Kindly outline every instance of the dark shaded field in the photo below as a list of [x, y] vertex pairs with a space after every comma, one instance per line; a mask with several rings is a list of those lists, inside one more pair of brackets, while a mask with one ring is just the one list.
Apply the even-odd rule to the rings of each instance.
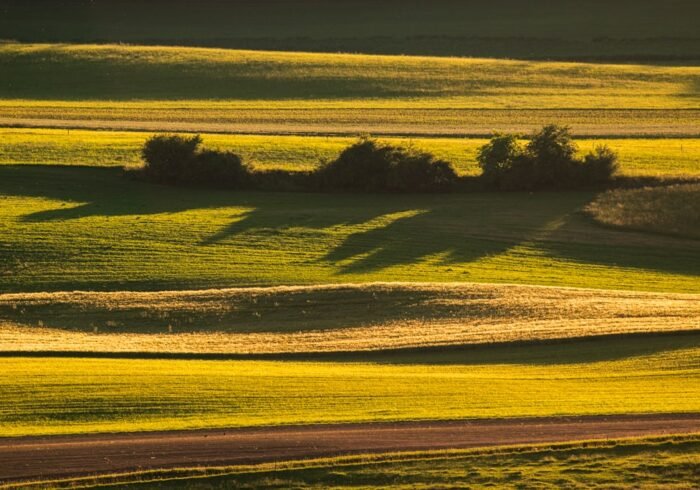
[[700, 15], [700, 4], [692, 0], [657, 1], [653, 0], [575, 0], [547, 1], [495, 0], [490, 2], [450, 0], [426, 2], [415, 0], [333, 0], [294, 0], [238, 1], [208, 0], [193, 2], [182, 0], [121, 1], [115, 0], [1, 0], [0, 5], [0, 38], [31, 42], [119, 42], [143, 44], [162, 44], [281, 50], [505, 57], [540, 59], [546, 58], [581, 59], [698, 60], [700, 51], [697, 20]]

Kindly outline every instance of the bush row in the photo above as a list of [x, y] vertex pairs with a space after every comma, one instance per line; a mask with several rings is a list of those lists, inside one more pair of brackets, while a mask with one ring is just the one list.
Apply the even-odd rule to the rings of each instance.
[[236, 153], [225, 151], [214, 151], [201, 148], [202, 141], [199, 136], [185, 137], [177, 135], [155, 135], [147, 140], [142, 150], [142, 157], [145, 163], [140, 172], [147, 179], [156, 183], [183, 185], [203, 185], [228, 188], [247, 188], [269, 190], [345, 191], [354, 192], [433, 192], [450, 190], [458, 180], [457, 174], [449, 163], [438, 159], [429, 153], [381, 143], [364, 136], [347, 148], [333, 161], [324, 162], [313, 172], [293, 172], [281, 170], [258, 171], [249, 166]]
[[[142, 150], [142, 156], [145, 164], [139, 173], [150, 181], [167, 184], [293, 191], [400, 192], [444, 192], [457, 189], [466, 189], [465, 180], [459, 178], [450, 163], [436, 158], [431, 154], [414, 149], [381, 143], [369, 137], [363, 137], [343, 151], [335, 160], [322, 162], [313, 172], [300, 172], [277, 170], [260, 171], [254, 169], [233, 152], [203, 149], [200, 136], [156, 135], [147, 140]], [[480, 149], [478, 160], [483, 172], [479, 180], [481, 186], [509, 190], [524, 190], [574, 188], [603, 183], [611, 179], [617, 167], [617, 157], [608, 147], [600, 146], [580, 160], [576, 156], [576, 147], [567, 128], [551, 125], [534, 134], [528, 145], [521, 146], [516, 135], [496, 135]]]
[[610, 182], [618, 169], [617, 156], [608, 146], [600, 145], [581, 159], [577, 158], [577, 148], [567, 127], [549, 125], [533, 135], [525, 147], [521, 145], [516, 134], [497, 134], [490, 141], [480, 149], [477, 159], [482, 170], [482, 179], [487, 185], [505, 190], [572, 189]]

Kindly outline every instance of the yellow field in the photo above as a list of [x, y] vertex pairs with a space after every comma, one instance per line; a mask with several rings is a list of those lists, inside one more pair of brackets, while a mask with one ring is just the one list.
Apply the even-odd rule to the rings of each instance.
[[[0, 164], [49, 164], [103, 166], [132, 166], [141, 164], [140, 150], [145, 140], [154, 133], [127, 131], [96, 131], [88, 130], [0, 128]], [[356, 139], [349, 137], [209, 134], [202, 134], [205, 146], [236, 151], [258, 168], [278, 168], [288, 170], [310, 170], [316, 167], [322, 159], [333, 159]], [[607, 144], [620, 154], [622, 174], [633, 176], [700, 176], [700, 139], [579, 139], [580, 151], [584, 153], [599, 144]], [[481, 173], [475, 158], [479, 147], [486, 143], [486, 139], [438, 138], [388, 138], [382, 138], [393, 144], [416, 147], [433, 153], [439, 158], [452, 162], [461, 175], [476, 175]]]
[[439, 356], [401, 364], [375, 363], [167, 360], [135, 360], [59, 358], [0, 358], [0, 393], [0, 433], [8, 436], [115, 431], [182, 429], [186, 428], [390, 420], [635, 413], [687, 412], [700, 411], [700, 349], [697, 336], [681, 339], [636, 339], [554, 346], [531, 346], [513, 354], [512, 347], [484, 352], [470, 363], [468, 355], [461, 362], [440, 363]]

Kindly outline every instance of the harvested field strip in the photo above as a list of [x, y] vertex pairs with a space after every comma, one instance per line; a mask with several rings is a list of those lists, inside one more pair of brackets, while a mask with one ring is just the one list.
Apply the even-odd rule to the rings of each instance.
[[0, 295], [0, 351], [113, 352], [220, 354], [273, 354], [378, 350], [557, 339], [638, 333], [656, 333], [700, 330], [700, 295], [662, 294], [522, 286], [471, 284], [384, 284], [380, 283], [168, 292], [85, 292], [6, 294]]
[[257, 107], [242, 109], [232, 107], [216, 111], [214, 102], [209, 108], [189, 110], [185, 107], [171, 110], [156, 108], [160, 104], [136, 103], [130, 111], [120, 102], [101, 112], [90, 109], [82, 102], [66, 107], [46, 108], [0, 105], [0, 127], [50, 128], [168, 132], [198, 132], [243, 134], [356, 136], [365, 133], [404, 137], [487, 137], [496, 131], [528, 134], [546, 124], [555, 123], [571, 126], [577, 136], [589, 137], [650, 138], [700, 138], [700, 110], [528, 110], [430, 109], [364, 109], [362, 102], [354, 109], [305, 108], [300, 106], [289, 109], [270, 109], [267, 101], [260, 101]]
[[6, 292], [86, 290], [154, 290], [216, 288], [237, 286], [385, 281], [523, 283], [562, 286], [689, 293], [700, 293], [700, 252], [697, 241], [607, 229], [597, 225], [580, 211], [595, 196], [590, 192], [546, 193], [482, 193], [427, 195], [373, 195], [233, 192], [158, 186], [124, 179], [118, 169], [21, 165], [0, 165], [0, 289]]
[[[510, 452], [514, 456], [526, 452], [580, 451], [585, 449], [571, 441], [586, 441], [586, 448], [615, 450], [617, 443], [626, 446], [646, 444], [655, 449], [676, 444], [692, 451], [699, 442], [693, 436], [658, 437], [667, 434], [700, 433], [700, 415], [686, 414], [634, 415], [591, 417], [497, 419], [432, 422], [288, 426], [247, 429], [222, 429], [216, 430], [13, 438], [0, 439], [0, 454], [5, 464], [0, 469], [0, 482], [29, 479], [48, 481], [71, 476], [84, 485], [95, 473], [108, 474], [97, 479], [104, 483], [200, 476], [240, 475], [247, 471], [267, 472], [271, 469], [304, 471], [334, 462], [339, 465], [365, 464], [392, 463], [399, 465], [426, 459], [459, 460], [485, 452], [483, 448], [494, 446], [510, 446], [488, 451], [495, 456]], [[647, 436], [657, 435], [658, 439], [614, 442], [593, 440]], [[539, 445], [535, 447], [513, 448], [517, 444]], [[315, 459], [330, 455], [335, 456], [326, 461]], [[566, 446], [551, 445], [568, 441]]]
[[700, 412], [700, 343], [685, 336], [681, 342], [651, 338], [639, 339], [634, 348], [624, 340], [599, 342], [589, 345], [530, 346], [509, 360], [510, 347], [492, 348], [472, 363], [440, 364], [440, 356], [422, 359], [423, 364], [254, 361], [10, 358], [0, 358], [0, 432], [6, 436], [180, 429], [287, 424], [533, 416], [692, 412]]
[[127, 488], [140, 489], [168, 488], [176, 489], [252, 487], [261, 486], [272, 489], [300, 488], [317, 486], [327, 488], [356, 488], [359, 484], [364, 489], [410, 489], [440, 486], [451, 488], [489, 488], [495, 485], [503, 489], [534, 488], [581, 488], [606, 490], [640, 484], [643, 488], [676, 489], [691, 489], [697, 480], [697, 468], [700, 463], [700, 440], [697, 435], [671, 437], [577, 442], [572, 443], [491, 449], [438, 451], [352, 456], [238, 467], [142, 472], [129, 475], [110, 475], [103, 478], [87, 478], [81, 482], [106, 484], [106, 488], [119, 488], [108, 484], [134, 482]]
[[[0, 128], [0, 164], [45, 164], [107, 166], [132, 166], [141, 164], [140, 150], [144, 142], [153, 133], [143, 132]], [[347, 146], [356, 140], [350, 137], [202, 134], [205, 146], [236, 151], [257, 168], [295, 170], [310, 170], [316, 167], [322, 159], [333, 159]], [[700, 139], [587, 139], [579, 140], [580, 152], [586, 152], [599, 144], [607, 144], [620, 154], [622, 174], [630, 176], [700, 176]], [[432, 152], [440, 158], [451, 162], [462, 175], [476, 175], [481, 173], [476, 161], [477, 149], [488, 141], [483, 139], [430, 138], [386, 138], [389, 142]]]

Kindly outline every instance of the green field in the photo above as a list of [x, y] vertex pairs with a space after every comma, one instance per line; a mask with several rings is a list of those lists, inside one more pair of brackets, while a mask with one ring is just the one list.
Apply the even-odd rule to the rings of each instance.
[[[96, 131], [53, 129], [24, 129], [0, 128], [0, 164], [42, 164], [97, 166], [141, 166], [140, 151], [144, 141], [154, 133], [127, 131]], [[235, 151], [258, 169], [312, 170], [323, 159], [332, 160], [346, 147], [356, 140], [351, 137], [240, 135], [203, 134], [204, 146]], [[580, 151], [585, 153], [600, 144], [606, 144], [618, 152], [621, 162], [620, 173], [630, 176], [654, 176], [675, 177], [700, 175], [700, 139], [587, 139], [579, 141]], [[434, 153], [437, 157], [451, 162], [461, 175], [476, 175], [481, 173], [475, 158], [479, 147], [488, 141], [484, 139], [433, 138], [382, 138], [393, 144], [411, 146]]]
[[429, 3], [412, 0], [336, 0], [332, 2], [300, 0], [277, 0], [228, 2], [200, 0], [195, 7], [185, 0], [152, 0], [148, 2], [105, 0], [94, 2], [75, 0], [69, 2], [4, 0], [0, 18], [0, 38], [26, 41], [147, 43], [186, 45], [206, 45], [238, 48], [325, 51], [544, 58], [550, 57], [579, 58], [659, 59], [698, 58], [697, 19], [700, 13], [697, 3], [692, 0], [657, 1], [653, 0], [618, 0], [611, 2], [596, 0], [561, 0], [555, 3], [544, 0], [497, 0], [489, 2], [450, 0], [437, 0]]
[[343, 195], [195, 190], [146, 184], [125, 179], [118, 169], [3, 164], [0, 168], [0, 288], [5, 291], [27, 291], [93, 289], [190, 289], [204, 287], [382, 281], [501, 282], [674, 292], [700, 292], [700, 252], [695, 241], [612, 230], [599, 227], [580, 211], [593, 197], [593, 193], [487, 193], [424, 195]]
[[551, 345], [493, 347], [444, 358], [438, 353], [419, 356], [375, 358], [373, 363], [266, 361], [149, 360], [69, 358], [0, 358], [0, 390], [3, 394], [0, 413], [0, 431], [5, 435], [75, 433], [285, 424], [392, 420], [637, 413], [691, 412], [700, 410], [700, 337], [696, 335], [661, 337], [645, 337]]
[[0, 82], [0, 125], [60, 127], [286, 134], [357, 134], [364, 131], [378, 134], [486, 136], [495, 129], [528, 132], [548, 122], [573, 125], [576, 134], [594, 136], [700, 136], [699, 67], [691, 66], [600, 64], [477, 59], [246, 51], [211, 49], [104, 45], [0, 44], [0, 69], [5, 75]]

